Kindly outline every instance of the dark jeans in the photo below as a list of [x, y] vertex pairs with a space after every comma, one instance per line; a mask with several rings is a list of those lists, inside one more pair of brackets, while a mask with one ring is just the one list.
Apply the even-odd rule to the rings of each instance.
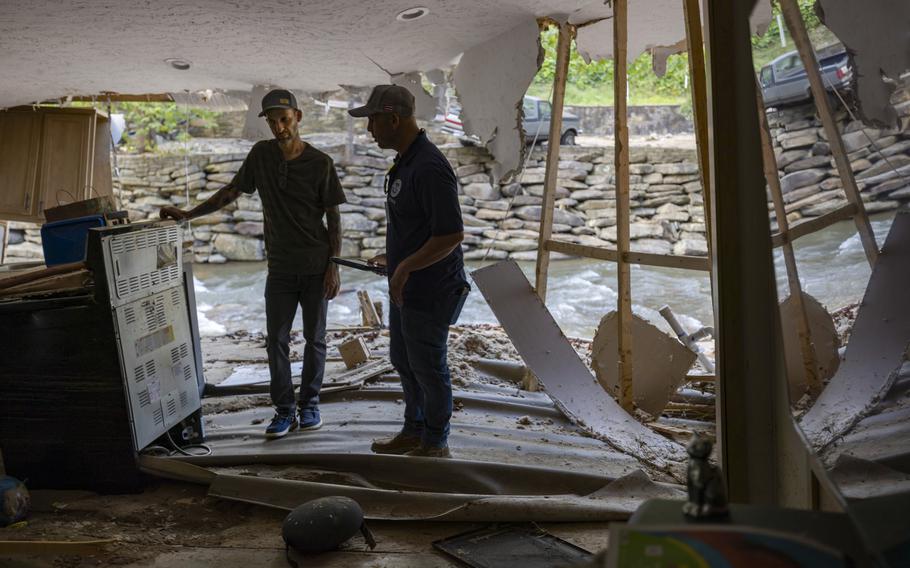
[[299, 304], [302, 309], [303, 331], [305, 342], [299, 404], [301, 408], [316, 408], [319, 401], [319, 392], [323, 381], [326, 356], [326, 327], [327, 301], [324, 296], [324, 275], [295, 275], [270, 272], [267, 277], [265, 297], [267, 324], [267, 349], [270, 373], [270, 392], [272, 401], [279, 411], [293, 413], [296, 409], [294, 386], [292, 382], [289, 355], [289, 344], [291, 327]]
[[467, 296], [460, 294], [442, 298], [425, 310], [391, 305], [389, 317], [390, 327], [390, 359], [401, 378], [405, 401], [405, 423], [401, 433], [420, 437], [423, 445], [433, 447], [446, 445], [453, 406], [450, 372], [447, 363], [447, 342], [449, 326], [457, 321]]

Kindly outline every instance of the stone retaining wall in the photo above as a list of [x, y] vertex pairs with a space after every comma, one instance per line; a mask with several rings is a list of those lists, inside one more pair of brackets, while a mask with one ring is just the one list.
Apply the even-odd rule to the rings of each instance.
[[[441, 148], [457, 173], [466, 228], [465, 249], [467, 259], [534, 259], [543, 192], [545, 149], [535, 148], [521, 177], [513, 183], [493, 184], [490, 174], [490, 155], [482, 148], [449, 146]], [[706, 255], [707, 249], [700, 179], [695, 150], [666, 148], [632, 148], [631, 153], [632, 250], [666, 254]], [[846, 203], [825, 136], [810, 104], [769, 113], [790, 222], [825, 214]], [[241, 165], [244, 154], [206, 154], [190, 156], [186, 167], [182, 157], [145, 155], [120, 156], [121, 179], [116, 183], [133, 220], [154, 218], [163, 205], [185, 206], [188, 187], [192, 206], [206, 199], [231, 179]], [[553, 238], [593, 246], [614, 247], [616, 237], [615, 192], [612, 148], [561, 147]], [[847, 151], [869, 213], [898, 208], [910, 199], [910, 93], [905, 89], [896, 95], [897, 108], [903, 117], [902, 128], [890, 130], [864, 129], [843, 115], [841, 124]], [[373, 147], [357, 146], [354, 158], [344, 161], [342, 146], [323, 148], [333, 156], [348, 202], [343, 207], [344, 256], [367, 258], [383, 250], [386, 227], [383, 180], [392, 158]], [[224, 262], [228, 260], [261, 260], [265, 257], [261, 204], [257, 196], [244, 197], [218, 213], [193, 221], [195, 259], [199, 262]], [[41, 258], [40, 233], [34, 225], [12, 224], [10, 257]]]

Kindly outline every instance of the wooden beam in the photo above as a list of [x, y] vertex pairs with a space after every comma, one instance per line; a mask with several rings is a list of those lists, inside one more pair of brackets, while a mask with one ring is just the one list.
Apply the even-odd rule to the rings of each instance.
[[780, 418], [789, 414], [782, 358], [777, 345], [777, 303], [757, 119], [755, 108], [754, 77], [749, 27], [753, 3], [712, 0], [705, 7], [709, 97], [710, 158], [713, 205], [713, 281], [715, 316], [717, 395], [716, 405], [718, 450], [731, 503], [777, 504], [778, 479], [784, 463], [778, 437], [783, 429]]
[[809, 38], [796, 0], [780, 0], [780, 8], [785, 21], [799, 53], [808, 77], [813, 98], [825, 131], [847, 199], [851, 203], [856, 207], [856, 213], [853, 217], [870, 266], [874, 266], [878, 253], [878, 246], [854, 177], [840, 133], [828, 103], [827, 93], [820, 74], [817, 60]]
[[852, 203], [848, 203], [843, 206], [833, 211], [826, 214], [803, 222], [790, 227], [786, 234], [776, 233], [772, 236], [772, 242], [774, 247], [778, 247], [782, 246], [786, 243], [791, 243], [801, 237], [817, 232], [838, 222], [852, 218], [856, 212], [856, 206]]
[[[633, 251], [629, 251], [624, 256], [626, 263], [633, 264], [703, 271], [710, 271], [710, 262], [708, 258], [691, 256], [655, 254]], [[617, 250], [583, 245], [550, 239], [544, 245], [549, 252], [557, 252], [569, 255], [612, 262], [618, 262], [619, 254]]]
[[[793, 248], [791, 242], [785, 242], [782, 246], [790, 295], [796, 311], [796, 327], [800, 350], [802, 355], [804, 378], [810, 392], [814, 395], [819, 394], [823, 386], [819, 376], [817, 360], [812, 342], [811, 333], [801, 287]], [[786, 236], [789, 230], [779, 175], [760, 85], [756, 82], [756, 99], [763, 158], [764, 173], [770, 192], [777, 220], [779, 233]]]
[[551, 106], [551, 119], [547, 149], [544, 192], [541, 213], [536, 271], [535, 290], [542, 301], [546, 301], [547, 282], [549, 263], [549, 253], [543, 245], [552, 235], [557, 177], [559, 161], [560, 140], [566, 83], [571, 45], [575, 30], [573, 26], [563, 22], [559, 27], [559, 33], [557, 45], [557, 57], [554, 82], [553, 100]]
[[614, 143], [617, 226], [617, 248], [618, 252], [617, 269], [618, 291], [617, 321], [618, 325], [618, 353], [619, 403], [628, 413], [633, 411], [632, 321], [631, 298], [631, 268], [625, 256], [629, 252], [630, 234], [630, 191], [627, 102], [627, 57], [628, 11], [627, 0], [613, 0], [614, 109]]
[[619, 257], [617, 250], [589, 246], [550, 239], [543, 243], [548, 252], [557, 252], [574, 256], [582, 257], [613, 262], [617, 262]]
[[708, 257], [711, 258], [711, 218], [710, 171], [707, 146], [708, 141], [706, 73], [700, 11], [698, 0], [683, 0], [683, 6], [686, 25], [686, 38], [690, 79], [690, 89], [692, 100], [693, 116], [696, 138], [696, 145], [699, 163], [699, 169], [702, 181], [703, 203], [707, 242], [709, 250]]
[[710, 272], [711, 268], [710, 258], [706, 257], [701, 257], [678, 255], [668, 255], [631, 251], [624, 254], [625, 261], [631, 264], [636, 264], [652, 266], [657, 266]]

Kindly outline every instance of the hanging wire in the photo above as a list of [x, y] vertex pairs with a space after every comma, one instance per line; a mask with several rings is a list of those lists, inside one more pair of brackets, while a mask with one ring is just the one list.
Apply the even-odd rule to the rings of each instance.
[[[895, 167], [882, 152], [868, 133], [864, 125], [859, 128], [860, 130], [868, 140], [870, 144], [890, 169], [900, 178], [910, 183], [910, 177], [906, 176]], [[840, 93], [829, 81], [824, 74], [820, 73], [820, 77], [833, 92], [839, 100], [846, 111], [853, 121], [859, 121], [852, 109], [848, 105]]]

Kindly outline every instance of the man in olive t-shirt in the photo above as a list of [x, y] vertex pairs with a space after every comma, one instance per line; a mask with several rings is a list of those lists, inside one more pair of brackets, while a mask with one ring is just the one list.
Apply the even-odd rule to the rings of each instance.
[[[172, 207], [162, 207], [161, 218], [187, 219], [213, 213], [237, 199], [242, 193], [251, 194], [258, 190], [262, 204], [268, 267], [265, 295], [267, 323], [267, 349], [270, 372], [270, 393], [277, 413], [265, 432], [268, 437], [280, 437], [299, 426], [303, 430], [319, 428], [322, 424], [318, 405], [326, 358], [326, 317], [328, 301], [336, 296], [340, 285], [338, 269], [328, 258], [340, 254], [341, 232], [339, 205], [346, 201], [331, 158], [299, 139], [299, 122], [302, 116], [293, 94], [284, 90], [273, 90], [263, 98], [261, 116], [265, 116], [276, 139], [258, 142], [254, 145], [234, 179], [205, 202], [188, 212]], [[289, 356], [290, 331], [299, 303], [301, 307], [305, 343], [299, 402], [295, 402]]]

